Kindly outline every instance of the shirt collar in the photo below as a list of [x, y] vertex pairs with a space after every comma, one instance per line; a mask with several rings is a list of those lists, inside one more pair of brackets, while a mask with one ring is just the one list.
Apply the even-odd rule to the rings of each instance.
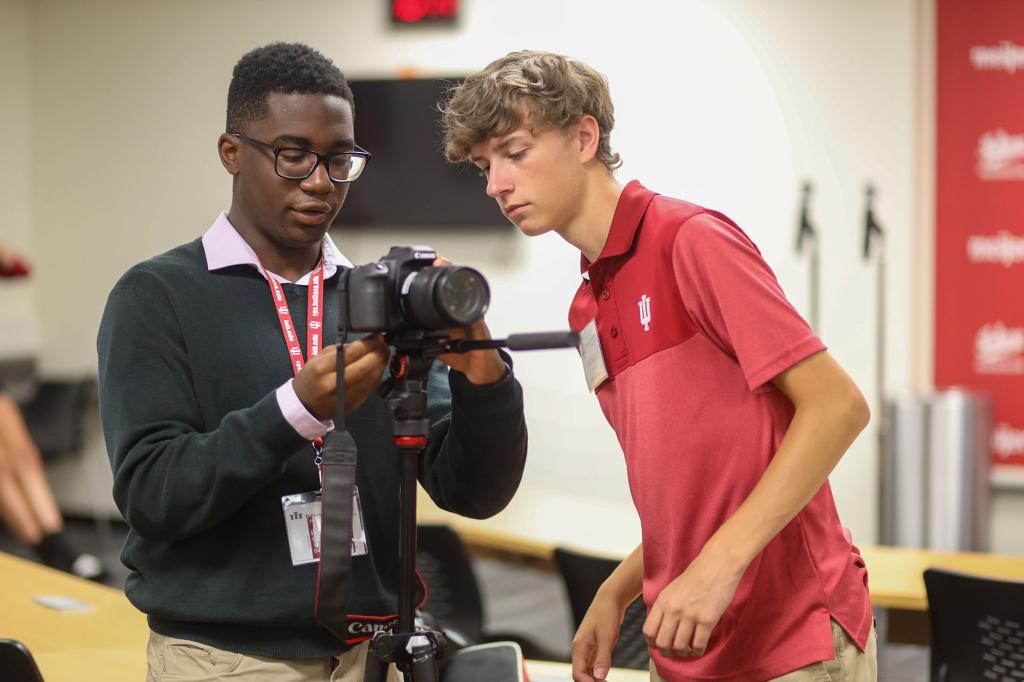
[[[252, 249], [228, 219], [226, 212], [222, 212], [202, 237], [202, 241], [209, 272], [235, 265], [251, 265], [259, 270], [261, 266], [258, 258]], [[341, 253], [328, 234], [324, 234], [322, 249], [324, 256], [324, 280], [336, 274], [338, 266], [352, 267], [352, 263]], [[309, 272], [294, 283], [302, 285], [308, 282]], [[290, 281], [271, 271], [272, 276], [281, 283]]]
[[[645, 188], [638, 180], [633, 180], [624, 187], [616, 206], [606, 243], [595, 262], [624, 254], [630, 249], [648, 206], [657, 194]], [[588, 270], [593, 264], [581, 253], [581, 269], [584, 279], [590, 279]]]

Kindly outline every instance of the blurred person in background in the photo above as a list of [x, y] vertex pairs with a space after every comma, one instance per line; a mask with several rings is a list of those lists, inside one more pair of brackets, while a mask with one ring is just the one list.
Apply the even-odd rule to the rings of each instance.
[[[10, 394], [0, 390], [0, 517], [15, 538], [28, 547], [44, 564], [85, 578], [100, 580], [107, 572], [97, 556], [77, 549], [64, 531], [64, 520], [46, 478], [41, 455], [31, 437], [19, 406]], [[28, 275], [29, 269], [24, 258], [12, 248], [0, 244], [0, 277], [18, 277]]]

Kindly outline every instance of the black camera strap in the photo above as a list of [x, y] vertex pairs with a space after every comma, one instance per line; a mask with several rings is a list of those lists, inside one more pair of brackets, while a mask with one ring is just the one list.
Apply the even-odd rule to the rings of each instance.
[[[342, 641], [349, 639], [347, 618], [351, 571], [353, 502], [356, 473], [357, 447], [345, 424], [344, 391], [344, 334], [340, 334], [337, 352], [337, 400], [333, 431], [327, 435], [322, 453], [321, 536], [314, 613], [316, 620]], [[345, 280], [342, 272], [341, 283]]]

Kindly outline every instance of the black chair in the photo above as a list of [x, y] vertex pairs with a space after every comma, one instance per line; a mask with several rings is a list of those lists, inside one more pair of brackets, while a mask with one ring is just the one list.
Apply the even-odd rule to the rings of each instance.
[[557, 653], [518, 634], [487, 632], [484, 628], [484, 612], [480, 589], [465, 545], [453, 529], [445, 525], [418, 525], [417, 530], [416, 566], [427, 587], [427, 599], [422, 609], [437, 628], [442, 630], [454, 644], [464, 646], [491, 642], [512, 641], [517, 643], [525, 657], [531, 659], [565, 661], [567, 656]]
[[1024, 681], [1024, 582], [987, 578], [934, 568], [925, 570], [924, 577], [928, 599], [931, 631], [931, 682]]
[[[49, 463], [64, 458], [73, 458], [82, 454], [85, 444], [85, 427], [88, 417], [87, 413], [98, 401], [97, 381], [93, 378], [58, 380], [46, 380], [38, 382], [33, 396], [21, 408], [28, 430], [44, 461]], [[101, 510], [101, 500], [111, 494], [102, 479], [93, 474], [84, 457], [77, 457], [82, 470], [82, 480], [93, 488], [92, 498], [96, 501], [93, 510], [93, 518], [99, 537], [114, 543], [114, 532], [107, 514]]]
[[42, 676], [28, 648], [21, 641], [10, 639], [0, 639], [0, 671], [2, 671], [2, 679], [6, 682], [43, 682]]
[[[618, 565], [618, 561], [575, 552], [562, 548], [556, 548], [554, 552], [555, 560], [566, 587], [576, 627], [580, 625], [598, 589]], [[642, 629], [647, 613], [643, 598], [637, 598], [626, 609], [618, 640], [612, 652], [612, 666], [617, 667], [647, 670], [650, 664], [648, 648], [643, 637]]]
[[524, 682], [524, 655], [516, 643], [506, 641], [474, 645], [460, 650], [445, 659], [440, 669], [440, 682]]
[[22, 409], [27, 427], [43, 458], [48, 461], [69, 454], [76, 454], [82, 450], [84, 443], [83, 425], [85, 412], [90, 402], [96, 401], [97, 391], [96, 381], [92, 378], [69, 381], [44, 381], [39, 383], [37, 392]]

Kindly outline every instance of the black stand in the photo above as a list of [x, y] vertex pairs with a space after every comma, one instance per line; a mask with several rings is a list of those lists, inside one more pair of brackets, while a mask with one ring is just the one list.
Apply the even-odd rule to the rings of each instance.
[[[876, 267], [875, 348], [876, 414], [881, 415], [877, 432], [877, 459], [880, 472], [887, 472], [890, 466], [885, 441], [889, 428], [886, 405], [886, 271], [885, 234], [875, 215], [874, 209], [875, 189], [871, 183], [865, 187], [865, 206], [863, 256], [868, 263], [873, 259]], [[879, 494], [884, 506], [887, 497], [885, 486], [885, 476], [879, 476]], [[885, 521], [880, 517], [880, 532], [887, 532], [881, 525]]]
[[803, 184], [796, 250], [799, 255], [803, 253], [805, 243], [809, 243], [809, 321], [813, 330], [820, 335], [819, 316], [820, 285], [819, 264], [820, 245], [817, 232], [810, 220], [809, 213], [810, 198], [813, 190], [811, 182], [807, 181]]
[[430, 430], [430, 422], [426, 415], [427, 402], [426, 381], [433, 358], [422, 352], [399, 351], [392, 357], [390, 389], [384, 399], [394, 415], [393, 439], [401, 458], [400, 499], [400, 533], [399, 556], [400, 574], [398, 624], [395, 633], [377, 632], [371, 641], [364, 680], [368, 682], [386, 682], [388, 664], [395, 663], [407, 682], [438, 682], [437, 654], [445, 648], [445, 637], [441, 632], [415, 629], [414, 590], [416, 546], [416, 500], [419, 456], [426, 446]]
[[426, 381], [435, 356], [445, 353], [505, 347], [515, 350], [573, 347], [579, 345], [576, 333], [557, 332], [512, 335], [507, 339], [485, 340], [445, 339], [437, 341], [390, 339], [396, 350], [391, 362], [391, 378], [385, 386], [385, 400], [394, 417], [393, 439], [401, 457], [399, 562], [400, 570], [398, 623], [396, 633], [376, 632], [371, 642], [366, 665], [365, 682], [386, 682], [388, 665], [395, 664], [406, 682], [438, 682], [437, 658], [446, 646], [445, 634], [431, 629], [416, 629], [414, 599], [416, 544], [416, 502], [419, 458], [426, 446], [430, 430], [430, 422], [426, 415], [427, 402]]

